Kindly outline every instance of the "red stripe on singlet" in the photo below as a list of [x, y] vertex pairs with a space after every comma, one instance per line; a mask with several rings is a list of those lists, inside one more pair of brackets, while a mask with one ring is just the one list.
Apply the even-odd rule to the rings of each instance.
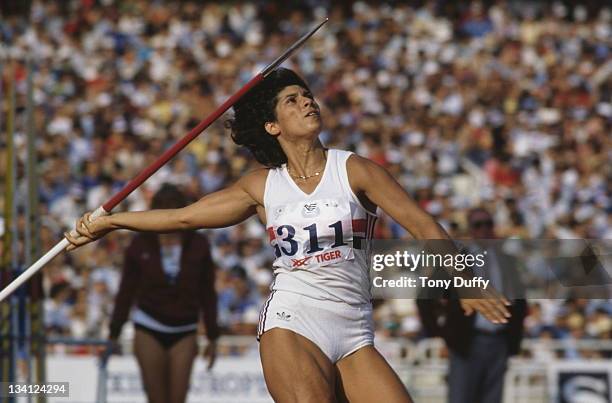
[[365, 219], [353, 219], [352, 222], [353, 232], [366, 232], [367, 226], [367, 220]]
[[273, 227], [268, 227], [267, 230], [268, 235], [270, 244], [275, 238], [275, 235]]

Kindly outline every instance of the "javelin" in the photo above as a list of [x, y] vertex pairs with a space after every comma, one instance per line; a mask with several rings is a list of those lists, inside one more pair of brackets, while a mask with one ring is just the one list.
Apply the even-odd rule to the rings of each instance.
[[[286, 51], [249, 81], [239, 90], [231, 96], [211, 114], [203, 120], [181, 139], [168, 149], [155, 161], [142, 171], [121, 190], [91, 214], [91, 220], [107, 214], [118, 204], [172, 158], [216, 120], [254, 86], [264, 79], [289, 57], [321, 27], [329, 20], [326, 18], [292, 45]], [[47, 263], [59, 254], [71, 243], [64, 238], [59, 242], [0, 292], [0, 303], [9, 296]], [[74, 235], [77, 232], [73, 230]]]

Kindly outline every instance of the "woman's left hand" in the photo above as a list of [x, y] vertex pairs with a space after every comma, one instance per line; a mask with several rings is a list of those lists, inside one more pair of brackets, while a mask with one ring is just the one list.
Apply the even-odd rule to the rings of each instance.
[[461, 298], [460, 303], [467, 317], [475, 312], [478, 312], [491, 322], [497, 324], [504, 324], [508, 322], [508, 319], [511, 315], [507, 307], [512, 304], [501, 294], [491, 287], [488, 289], [470, 289], [471, 294], [473, 294], [475, 290], [477, 295], [469, 295], [472, 296], [477, 296], [477, 298]]

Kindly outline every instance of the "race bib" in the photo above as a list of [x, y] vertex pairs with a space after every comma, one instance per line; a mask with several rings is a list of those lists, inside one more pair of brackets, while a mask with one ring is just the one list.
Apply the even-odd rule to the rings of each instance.
[[271, 225], [268, 229], [269, 239], [276, 253], [275, 267], [282, 267], [290, 270], [297, 269], [309, 269], [333, 264], [347, 260], [355, 259], [352, 246], [353, 233], [350, 204], [347, 198], [334, 198], [274, 206], [272, 210], [268, 215], [268, 220]]

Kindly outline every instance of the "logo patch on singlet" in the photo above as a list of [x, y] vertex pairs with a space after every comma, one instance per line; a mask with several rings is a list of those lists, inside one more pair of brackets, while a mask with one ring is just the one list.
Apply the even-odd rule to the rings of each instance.
[[292, 267], [294, 268], [303, 266], [307, 265], [307, 264], [312, 257], [313, 256], [309, 256], [299, 259], [291, 259], [292, 261]]
[[308, 203], [303, 206], [302, 212], [302, 216], [306, 218], [309, 217], [315, 217], [319, 216], [320, 212], [320, 210], [316, 202], [314, 203]]
[[275, 220], [284, 212], [284, 208], [282, 207], [277, 207], [274, 212], [274, 218]]

